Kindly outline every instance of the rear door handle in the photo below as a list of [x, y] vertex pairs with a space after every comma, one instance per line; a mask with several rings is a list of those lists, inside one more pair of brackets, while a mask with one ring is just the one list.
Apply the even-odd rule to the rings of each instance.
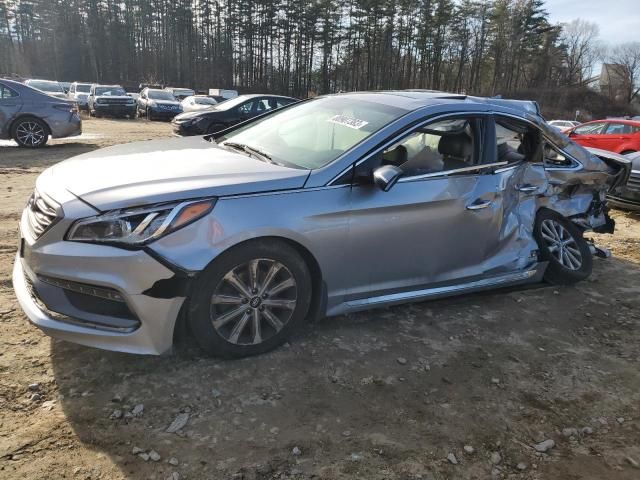
[[534, 192], [538, 190], [538, 188], [537, 186], [529, 185], [518, 185], [516, 188], [518, 191], [526, 193], [530, 193]]
[[468, 210], [478, 210], [483, 209], [488, 207], [493, 203], [490, 201], [485, 201], [487, 202], [475, 203], [466, 206], [467, 211]]

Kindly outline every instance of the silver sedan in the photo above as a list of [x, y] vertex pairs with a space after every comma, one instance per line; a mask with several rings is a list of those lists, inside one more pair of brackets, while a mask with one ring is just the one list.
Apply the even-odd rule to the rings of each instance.
[[283, 343], [307, 319], [530, 282], [573, 283], [590, 276], [595, 248], [582, 237], [585, 230], [613, 232], [613, 222], [607, 215], [606, 194], [624, 184], [629, 174], [629, 161], [608, 152], [590, 153], [545, 123], [535, 103], [416, 91], [328, 95], [289, 106], [209, 136], [161, 140], [116, 146], [85, 154], [48, 168], [39, 178], [20, 222], [21, 246], [15, 262], [13, 281], [17, 297], [28, 318], [48, 334], [81, 344], [128, 352], [155, 354], [170, 350], [177, 322], [187, 322], [201, 347], [213, 355], [233, 357], [263, 353]]
[[50, 135], [53, 139], [80, 135], [82, 123], [75, 103], [49, 95], [44, 92], [15, 81], [0, 79], [0, 139], [14, 139], [20, 147], [33, 148], [43, 147], [47, 142]]

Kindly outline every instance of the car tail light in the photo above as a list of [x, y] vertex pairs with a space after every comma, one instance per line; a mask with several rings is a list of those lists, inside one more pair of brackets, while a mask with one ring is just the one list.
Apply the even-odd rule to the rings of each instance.
[[71, 105], [67, 104], [57, 104], [52, 107], [58, 110], [67, 112], [72, 113], [78, 113], [78, 109], [76, 104]]

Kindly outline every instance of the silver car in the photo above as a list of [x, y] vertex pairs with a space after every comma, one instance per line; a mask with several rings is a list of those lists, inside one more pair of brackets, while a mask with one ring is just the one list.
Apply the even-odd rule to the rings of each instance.
[[80, 135], [82, 123], [74, 102], [53, 97], [41, 91], [11, 80], [0, 79], [0, 139], [14, 139], [20, 147], [34, 148], [43, 147], [47, 142], [50, 135], [53, 139]]
[[60, 83], [56, 81], [33, 79], [27, 79], [24, 83], [28, 86], [41, 91], [47, 94], [61, 99], [67, 99], [67, 94], [64, 89]]
[[210, 354], [229, 357], [259, 354], [280, 345], [307, 319], [530, 282], [574, 283], [590, 275], [595, 248], [582, 238], [584, 230], [614, 231], [605, 202], [606, 193], [627, 181], [629, 162], [614, 153], [592, 154], [545, 124], [535, 103], [480, 98], [421, 91], [398, 91], [324, 96], [289, 106], [210, 136], [160, 140], [114, 146], [61, 162], [42, 173], [20, 221], [21, 245], [12, 275], [16, 296], [29, 319], [48, 334], [74, 342], [119, 351], [156, 354], [170, 350], [177, 322], [187, 322], [198, 343]]

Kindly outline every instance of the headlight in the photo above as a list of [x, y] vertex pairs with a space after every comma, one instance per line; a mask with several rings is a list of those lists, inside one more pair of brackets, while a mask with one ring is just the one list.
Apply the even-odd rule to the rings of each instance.
[[101, 215], [80, 220], [74, 223], [67, 234], [67, 240], [96, 243], [114, 243], [130, 245], [141, 245], [146, 244], [181, 228], [193, 222], [209, 213], [215, 205], [217, 199], [207, 199], [167, 204], [163, 204], [140, 208], [111, 211]]

